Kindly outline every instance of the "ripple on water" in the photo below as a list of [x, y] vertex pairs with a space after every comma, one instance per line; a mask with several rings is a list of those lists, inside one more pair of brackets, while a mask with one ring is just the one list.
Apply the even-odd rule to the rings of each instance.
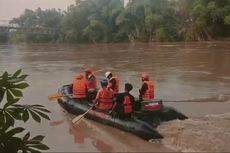
[[188, 152], [189, 151], [202, 152], [200, 151], [211, 152], [229, 152], [230, 150], [229, 145], [230, 147], [230, 113], [225, 113], [227, 114], [213, 115], [206, 115], [205, 117], [197, 118], [191, 118], [184, 121], [177, 120], [165, 123], [158, 127], [158, 130], [164, 135], [163, 144], [168, 147], [176, 151]]

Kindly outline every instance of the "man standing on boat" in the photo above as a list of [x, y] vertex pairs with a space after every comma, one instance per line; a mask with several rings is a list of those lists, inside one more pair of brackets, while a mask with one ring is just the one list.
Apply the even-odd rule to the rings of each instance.
[[94, 102], [95, 104], [96, 102], [98, 107], [97, 108], [104, 111], [108, 111], [112, 109], [113, 103], [113, 92], [107, 88], [108, 84], [108, 81], [106, 80], [102, 80], [101, 83], [101, 87], [102, 87], [97, 94], [96, 98]]
[[105, 73], [105, 76], [108, 80], [108, 89], [113, 91], [114, 95], [118, 94], [119, 92], [119, 82], [120, 82], [118, 78], [118, 76], [113, 76], [113, 74], [112, 73], [108, 71], [108, 72]]
[[85, 83], [84, 76], [82, 74], [78, 74], [77, 76], [76, 74], [76, 77], [73, 83], [73, 98], [75, 98], [79, 100], [85, 100], [87, 96], [87, 87]]
[[142, 77], [142, 81], [143, 83], [141, 89], [139, 91], [140, 95], [139, 93], [139, 97], [140, 101], [145, 100], [150, 100], [154, 99], [154, 85], [153, 80], [152, 82], [149, 78], [149, 73], [147, 72], [143, 72], [141, 76]]
[[125, 85], [125, 92], [123, 93], [119, 93], [116, 98], [116, 103], [114, 104], [114, 108], [113, 110], [116, 114], [117, 112], [118, 117], [121, 119], [127, 118], [131, 118], [131, 116], [133, 112], [134, 97], [130, 94], [130, 92], [133, 88], [133, 86], [131, 84], [127, 83]]
[[93, 100], [93, 98], [94, 100], [97, 92], [97, 85], [96, 76], [92, 69], [90, 68], [86, 68], [85, 71], [85, 83], [87, 87], [88, 92], [87, 96], [89, 101]]

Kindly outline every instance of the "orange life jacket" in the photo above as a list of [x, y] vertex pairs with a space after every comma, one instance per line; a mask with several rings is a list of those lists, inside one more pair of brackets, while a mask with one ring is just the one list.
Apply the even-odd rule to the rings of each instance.
[[113, 77], [109, 80], [115, 79], [115, 83], [116, 81], [115, 86], [114, 88], [111, 88], [112, 84], [110, 80], [108, 86], [108, 87], [112, 89], [114, 93], [115, 94], [119, 93], [119, 87], [120, 81], [118, 77], [119, 76], [114, 76], [116, 77]]
[[144, 83], [146, 83], [148, 88], [144, 94], [142, 98], [144, 99], [142, 100], [150, 100], [154, 99], [154, 85], [152, 81], [144, 81]]
[[87, 94], [86, 91], [86, 87], [85, 80], [83, 79], [75, 79], [73, 85], [73, 98], [86, 98]]
[[[91, 72], [93, 73], [89, 74], [88, 78], [85, 79], [87, 88], [88, 90], [92, 89], [96, 89], [97, 87], [96, 77], [95, 73]], [[90, 77], [94, 77], [95, 79], [93, 83], [90, 83], [89, 80]]]
[[98, 105], [99, 109], [104, 110], [110, 110], [112, 108], [113, 104], [113, 93], [107, 88], [103, 88], [99, 91], [98, 95], [99, 93], [98, 101]]
[[130, 98], [127, 94], [125, 97], [124, 95], [123, 107], [124, 105], [124, 113], [132, 113], [133, 111], [132, 103]]

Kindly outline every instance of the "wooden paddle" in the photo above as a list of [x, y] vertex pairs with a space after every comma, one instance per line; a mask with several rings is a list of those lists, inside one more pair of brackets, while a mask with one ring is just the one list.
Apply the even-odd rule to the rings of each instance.
[[72, 96], [72, 94], [63, 95], [62, 93], [55, 93], [57, 94], [52, 94], [48, 96], [48, 98], [50, 101], [59, 99], [65, 96]]
[[72, 123], [75, 124], [81, 120], [91, 109], [92, 111], [92, 108], [98, 103], [95, 104], [91, 107], [83, 114], [76, 116], [73, 120], [72, 118]]
[[58, 93], [54, 94], [48, 95], [48, 99], [51, 101], [56, 100], [63, 97], [64, 95], [60, 93]]

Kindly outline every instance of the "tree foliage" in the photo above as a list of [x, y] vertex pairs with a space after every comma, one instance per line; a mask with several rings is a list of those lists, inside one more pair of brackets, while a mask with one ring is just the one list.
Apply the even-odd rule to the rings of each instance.
[[117, 27], [115, 23], [115, 20], [117, 17], [121, 12], [123, 8], [123, 4], [122, 1], [116, 0], [95, 0], [91, 1], [89, 0], [83, 1], [77, 0], [75, 6], [73, 5], [69, 7], [64, 17], [62, 26], [63, 26], [62, 40], [64, 41], [81, 42], [109, 42], [114, 41], [114, 39], [118, 36], [116, 36], [118, 31]]
[[63, 14], [60, 10], [52, 9], [42, 10], [39, 8], [34, 11], [33, 10], [25, 9], [24, 13], [20, 16], [10, 21], [10, 24], [14, 25], [18, 28], [17, 31], [11, 33], [11, 39], [14, 43], [16, 41], [23, 42], [47, 42], [56, 41], [58, 40], [61, 28], [61, 23], [63, 18]]
[[137, 41], [188, 41], [209, 40], [221, 37], [230, 37], [230, 1], [228, 0], [129, 0], [128, 4], [124, 6], [124, 0], [76, 0], [76, 4], [68, 7], [68, 10], [64, 13], [54, 10], [44, 10], [38, 9], [35, 11], [29, 10], [25, 10], [24, 14], [12, 21], [21, 27], [49, 27], [61, 29], [57, 33], [55, 38], [52, 34], [44, 37], [44, 35], [36, 35], [35, 39], [33, 35], [27, 33], [26, 36], [21, 36], [28, 41], [43, 41], [47, 42], [52, 40], [57, 41], [81, 43], [88, 42], [114, 42]]
[[42, 118], [50, 120], [48, 115], [46, 114], [51, 112], [46, 109], [41, 105], [22, 105], [18, 103], [21, 97], [23, 97], [22, 89], [26, 89], [29, 85], [25, 81], [27, 75], [21, 74], [21, 70], [17, 70], [14, 74], [9, 74], [8, 72], [4, 72], [0, 77], [0, 153], [16, 153], [20, 151], [24, 153], [29, 152], [36, 153], [41, 151], [39, 150], [48, 150], [48, 147], [42, 143], [44, 136], [39, 135], [32, 138], [30, 136], [30, 132], [28, 132], [22, 137], [16, 136], [26, 130], [22, 127], [15, 127], [16, 121], [22, 121], [27, 122], [31, 116], [36, 122], [40, 123]]

